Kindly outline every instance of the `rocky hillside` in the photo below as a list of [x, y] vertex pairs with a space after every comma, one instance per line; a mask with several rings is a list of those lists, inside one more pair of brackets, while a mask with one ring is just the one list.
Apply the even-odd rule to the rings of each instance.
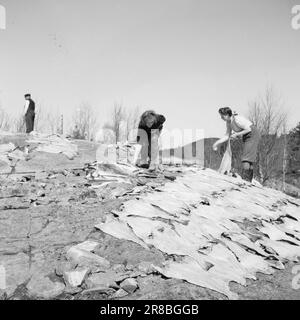
[[[213, 170], [194, 167], [165, 167], [165, 171], [154, 175], [122, 163], [99, 168], [93, 163], [96, 145], [77, 143], [78, 154], [72, 161], [59, 153], [50, 154], [44, 151], [36, 151], [35, 157], [19, 162], [27, 172], [0, 175], [0, 298], [5, 299], [238, 299], [300, 299], [299, 292], [293, 288], [296, 267], [300, 254], [300, 230], [299, 201], [275, 190], [252, 185], [238, 179], [220, 175]], [[34, 159], [46, 162], [40, 164], [42, 171], [34, 171], [37, 163]]]

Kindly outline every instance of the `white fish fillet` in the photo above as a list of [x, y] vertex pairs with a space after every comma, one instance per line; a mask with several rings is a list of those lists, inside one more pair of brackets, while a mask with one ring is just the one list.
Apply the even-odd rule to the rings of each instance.
[[296, 239], [289, 236], [284, 232], [277, 228], [276, 225], [273, 225], [269, 223], [263, 221], [263, 227], [258, 229], [260, 230], [259, 231], [267, 235], [272, 240], [277, 240], [277, 241], [281, 240], [285, 240], [293, 243], [296, 245], [300, 246], [300, 241], [296, 240]]
[[171, 255], [188, 256], [192, 257], [198, 261], [205, 268], [205, 264], [197, 252], [197, 246], [191, 243], [188, 243], [185, 239], [181, 237], [167, 224], [159, 221], [155, 221], [147, 219], [135, 217], [125, 217], [126, 221], [130, 226], [138, 238], [143, 239], [146, 244], [154, 246], [161, 251]]
[[119, 213], [120, 216], [138, 216], [150, 218], [160, 217], [166, 219], [170, 219], [174, 217], [168, 214], [168, 213], [158, 209], [158, 208], [153, 207], [150, 203], [147, 202], [142, 199], [139, 200], [131, 200], [127, 201], [124, 205], [124, 209], [120, 212]]
[[258, 240], [258, 242], [267, 247], [272, 249], [277, 252], [278, 256], [281, 258], [283, 258], [291, 261], [298, 262], [298, 257], [300, 257], [300, 247], [296, 245], [292, 245], [288, 243], [281, 241], [277, 241], [271, 240], [267, 238], [262, 239], [264, 240]]
[[238, 261], [233, 253], [227, 248], [223, 244], [218, 244], [213, 246], [211, 252], [206, 256], [210, 259], [208, 261], [215, 265], [210, 269], [209, 268], [209, 273], [214, 274], [218, 274], [222, 278], [228, 281], [234, 281], [242, 285], [246, 285], [246, 278], [255, 279], [255, 277], [242, 266]]
[[243, 267], [251, 274], [255, 275], [257, 272], [261, 272], [267, 274], [271, 274], [274, 272], [271, 268], [266, 260], [260, 256], [250, 253], [243, 248], [237, 244], [229, 240], [225, 239], [221, 240], [224, 242], [229, 249], [233, 252], [240, 262]]
[[170, 261], [164, 268], [156, 267], [154, 268], [165, 276], [171, 278], [182, 279], [199, 286], [207, 288], [219, 292], [223, 294], [229, 298], [234, 300], [238, 299], [238, 295], [230, 291], [228, 284], [221, 278], [217, 275], [211, 276], [208, 272], [203, 270], [192, 258], [187, 258], [180, 262], [176, 262]]
[[229, 233], [228, 235], [232, 241], [234, 241], [252, 250], [265, 257], [269, 256], [269, 254], [264, 251], [259, 245], [259, 244], [254, 243], [248, 238], [245, 235], [241, 234], [233, 233]]
[[185, 214], [186, 216], [188, 213], [189, 207], [182, 201], [181, 200], [174, 197], [170, 194], [160, 193], [153, 193], [146, 195], [143, 199], [144, 201], [156, 206], [176, 217], [179, 217]]
[[213, 221], [223, 226], [227, 229], [233, 232], [242, 232], [242, 231], [238, 225], [230, 220], [235, 216], [230, 212], [226, 210], [223, 207], [212, 205], [209, 206], [200, 206], [192, 211], [192, 213], [197, 215], [197, 216], [212, 220]]
[[135, 242], [136, 243], [147, 249], [148, 249], [148, 246], [134, 234], [127, 224], [121, 221], [117, 220], [110, 220], [112, 221], [101, 224], [96, 225], [95, 227], [100, 230], [106, 233], [119, 239], [123, 239]]
[[300, 224], [299, 222], [289, 218], [283, 218], [284, 224], [282, 226], [289, 230], [296, 231], [294, 232], [299, 232], [299, 236], [300, 234]]

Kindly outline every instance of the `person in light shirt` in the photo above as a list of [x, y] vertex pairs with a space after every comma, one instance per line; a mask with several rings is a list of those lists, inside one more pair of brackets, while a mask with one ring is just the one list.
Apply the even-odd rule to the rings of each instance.
[[243, 149], [242, 156], [241, 160], [243, 164], [242, 178], [247, 181], [252, 182], [253, 178], [253, 170], [254, 164], [257, 159], [257, 152], [260, 139], [260, 135], [257, 128], [251, 121], [244, 117], [233, 112], [229, 107], [219, 108], [219, 113], [221, 117], [226, 123], [226, 135], [214, 143], [213, 150], [217, 150], [219, 145], [231, 139], [242, 137], [243, 145]]

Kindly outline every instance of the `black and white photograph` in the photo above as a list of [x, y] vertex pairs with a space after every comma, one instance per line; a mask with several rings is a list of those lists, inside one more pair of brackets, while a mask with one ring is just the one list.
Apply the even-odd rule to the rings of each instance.
[[0, 307], [8, 300], [24, 300], [36, 303], [63, 301], [65, 306], [70, 303], [95, 302], [98, 316], [119, 317], [181, 315], [200, 315], [202, 301], [231, 300], [300, 300], [300, 0], [0, 0]]

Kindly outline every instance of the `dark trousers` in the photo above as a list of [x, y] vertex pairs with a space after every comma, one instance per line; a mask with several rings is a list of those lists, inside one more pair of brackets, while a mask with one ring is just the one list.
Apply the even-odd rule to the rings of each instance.
[[35, 114], [29, 113], [25, 115], [26, 131], [26, 133], [29, 133], [33, 131], [34, 129], [34, 124]]

